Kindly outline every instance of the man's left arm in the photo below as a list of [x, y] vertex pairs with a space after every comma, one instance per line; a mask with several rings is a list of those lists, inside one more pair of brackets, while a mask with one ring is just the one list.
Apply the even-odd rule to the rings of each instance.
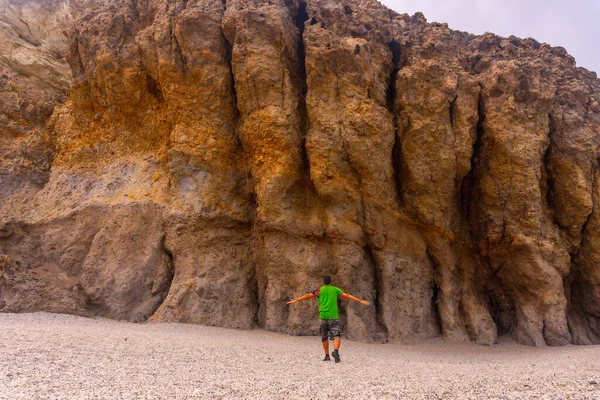
[[318, 296], [318, 291], [314, 291], [316, 292], [306, 294], [300, 297], [293, 300], [288, 301], [287, 304], [292, 304], [303, 301], [308, 300], [312, 298], [314, 298]]
[[369, 302], [365, 300], [361, 300], [349, 294], [343, 292], [340, 296], [346, 299], [353, 301], [358, 302], [366, 306], [367, 306], [370, 304]]

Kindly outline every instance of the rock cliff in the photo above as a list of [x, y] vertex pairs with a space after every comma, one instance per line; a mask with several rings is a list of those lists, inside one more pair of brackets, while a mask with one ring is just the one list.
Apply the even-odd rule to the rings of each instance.
[[285, 305], [287, 300], [319, 287], [321, 275], [331, 274], [337, 286], [374, 304], [368, 308], [342, 302], [342, 321], [346, 337], [356, 340], [406, 342], [441, 335], [450, 340], [491, 344], [504, 332], [527, 345], [599, 344], [600, 335], [600, 83], [595, 74], [579, 67], [564, 49], [514, 37], [476, 36], [426, 21], [422, 14], [397, 14], [373, 0], [109, 0], [1, 0], [0, 9], [0, 309], [5, 312], [48, 311], [140, 321], [171, 321], [241, 328], [257, 327], [295, 334], [313, 334], [319, 329], [315, 304]]

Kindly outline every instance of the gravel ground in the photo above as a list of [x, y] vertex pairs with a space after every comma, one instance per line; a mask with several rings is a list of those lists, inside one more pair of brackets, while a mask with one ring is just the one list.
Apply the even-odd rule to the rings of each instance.
[[479, 399], [484, 398], [507, 399], [600, 399], [600, 346], [545, 348], [524, 347], [506, 339], [491, 347], [450, 344], [437, 339], [414, 345], [366, 344], [342, 340], [341, 363], [323, 362], [318, 337], [296, 337], [257, 330], [247, 331], [179, 324], [137, 324], [44, 313], [22, 314], [0, 314], [0, 399], [150, 399], [283, 398], [287, 399], [340, 398], [356, 399], [369, 398]]

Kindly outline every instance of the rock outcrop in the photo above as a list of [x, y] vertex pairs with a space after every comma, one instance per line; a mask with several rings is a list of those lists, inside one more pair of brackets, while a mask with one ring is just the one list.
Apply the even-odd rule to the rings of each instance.
[[240, 328], [257, 327], [295, 334], [314, 334], [318, 328], [316, 306], [306, 302], [289, 308], [285, 301], [318, 287], [322, 275], [331, 274], [336, 285], [374, 304], [369, 308], [342, 303], [342, 320], [346, 336], [354, 340], [406, 342], [441, 335], [450, 340], [492, 344], [502, 332], [527, 345], [600, 344], [600, 83], [595, 74], [579, 67], [564, 49], [514, 37], [476, 36], [451, 30], [446, 24], [428, 23], [422, 15], [397, 14], [373, 0], [227, 0], [112, 0], [108, 2], [3, 0], [1, 16], [0, 87], [0, 310], [7, 312], [43, 310], [138, 321], [172, 321]]

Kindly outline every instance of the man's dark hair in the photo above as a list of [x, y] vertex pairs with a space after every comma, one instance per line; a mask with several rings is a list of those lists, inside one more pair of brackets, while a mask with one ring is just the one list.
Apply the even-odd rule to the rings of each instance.
[[323, 281], [325, 285], [329, 285], [331, 282], [331, 276], [324, 276], [323, 279]]

